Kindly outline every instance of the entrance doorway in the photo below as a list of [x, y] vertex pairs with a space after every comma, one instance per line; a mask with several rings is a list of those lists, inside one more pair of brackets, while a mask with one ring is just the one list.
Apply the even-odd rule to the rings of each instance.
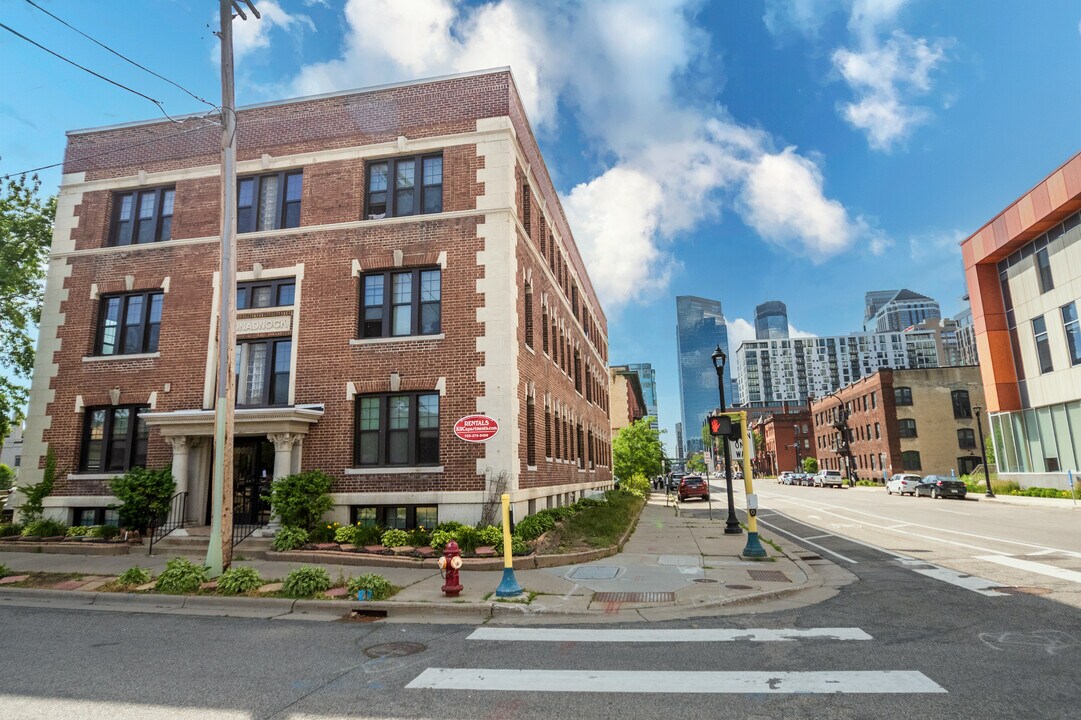
[[[270, 505], [261, 497], [269, 493], [273, 477], [274, 447], [265, 437], [236, 437], [234, 441], [233, 464], [233, 506], [234, 524], [255, 525], [263, 525], [269, 522], [270, 514]], [[212, 489], [207, 494], [207, 514], [208, 524], [212, 523]]]

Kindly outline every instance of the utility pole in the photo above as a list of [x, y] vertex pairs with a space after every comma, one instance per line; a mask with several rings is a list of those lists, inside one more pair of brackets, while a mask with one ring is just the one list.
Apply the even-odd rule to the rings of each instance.
[[[218, 302], [218, 345], [212, 493], [212, 526], [206, 561], [211, 576], [218, 577], [231, 565], [233, 544], [233, 452], [235, 396], [235, 351], [236, 339], [235, 316], [236, 281], [236, 127], [232, 33], [233, 10], [243, 21], [248, 18], [234, 0], [219, 0], [222, 98], [221, 109], [222, 139], [221, 172], [221, 233]], [[243, 0], [255, 17], [260, 17], [251, 0]]]

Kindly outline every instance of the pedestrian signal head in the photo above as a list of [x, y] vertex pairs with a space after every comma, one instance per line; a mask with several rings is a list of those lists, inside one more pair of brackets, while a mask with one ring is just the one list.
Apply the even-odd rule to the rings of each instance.
[[731, 420], [728, 416], [714, 415], [708, 416], [708, 425], [711, 436], [728, 436], [731, 434], [732, 426]]

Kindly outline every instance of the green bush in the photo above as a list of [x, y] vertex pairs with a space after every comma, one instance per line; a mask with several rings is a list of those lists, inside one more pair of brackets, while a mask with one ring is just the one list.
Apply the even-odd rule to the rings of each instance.
[[495, 544], [502, 541], [503, 535], [502, 527], [490, 525], [478, 529], [479, 546], [495, 546]]
[[446, 545], [452, 540], [456, 540], [454, 531], [448, 531], [436, 530], [431, 535], [429, 541], [430, 545], [437, 553], [442, 553]]
[[150, 582], [152, 578], [148, 571], [138, 566], [132, 566], [118, 577], [117, 582], [120, 586], [129, 587], [143, 585]]
[[218, 591], [227, 594], [244, 594], [256, 590], [264, 584], [259, 572], [253, 567], [234, 567], [224, 572], [218, 581]]
[[380, 545], [382, 535], [385, 530], [382, 526], [376, 525], [360, 525], [355, 528], [354, 544], [358, 546], [365, 546]]
[[566, 505], [558, 507], [551, 508], [541, 511], [539, 514], [551, 516], [556, 522], [564, 520], [576, 514], [579, 510], [573, 505]]
[[15, 535], [20, 535], [22, 530], [22, 526], [16, 523], [5, 523], [0, 525], [0, 537], [5, 537]]
[[381, 538], [381, 542], [384, 547], [391, 548], [404, 546], [408, 544], [409, 540], [409, 535], [406, 531], [398, 529], [392, 529], [384, 532]]
[[160, 592], [172, 594], [183, 594], [197, 591], [202, 583], [207, 582], [207, 568], [196, 565], [184, 558], [174, 558], [169, 560], [165, 568], [157, 579], [155, 589]]
[[360, 590], [366, 590], [371, 591], [371, 600], [383, 600], [391, 596], [394, 590], [394, 586], [385, 578], [380, 575], [373, 573], [369, 573], [350, 579], [347, 586], [351, 596], [355, 598]]
[[424, 547], [429, 545], [430, 539], [430, 534], [427, 530], [420, 528], [409, 531], [409, 540], [407, 544], [414, 547]]
[[116, 498], [120, 501], [119, 510], [120, 522], [122, 526], [145, 533], [151, 525], [167, 517], [170, 507], [170, 501], [175, 491], [176, 486], [169, 469], [154, 470], [136, 467], [130, 469], [123, 475], [116, 477], [109, 481], [109, 487]]
[[99, 525], [90, 527], [89, 536], [95, 538], [112, 539], [116, 537], [120, 534], [119, 528], [109, 525]]
[[877, 487], [881, 484], [875, 480], [861, 479], [856, 482], [856, 486], [865, 487]]
[[308, 542], [309, 538], [308, 532], [302, 528], [290, 526], [283, 526], [276, 534], [273, 541], [273, 546], [274, 550], [281, 552], [292, 550], [302, 546]]
[[287, 476], [276, 480], [272, 483], [270, 495], [265, 497], [272, 505], [272, 511], [280, 520], [283, 526], [292, 526], [311, 531], [321, 524], [321, 517], [332, 508], [333, 502], [329, 494], [334, 479], [322, 471], [316, 470]]
[[647, 497], [651, 492], [651, 484], [648, 477], [640, 472], [636, 472], [628, 479], [622, 479], [620, 486], [621, 490], [637, 497]]
[[335, 532], [334, 537], [334, 541], [343, 544], [354, 544], [357, 531], [360, 528], [350, 525], [346, 525], [338, 528]]
[[514, 536], [524, 541], [534, 540], [555, 527], [555, 521], [550, 513], [540, 513], [526, 517], [515, 525]]
[[480, 536], [476, 528], [469, 526], [464, 526], [457, 531], [456, 541], [462, 553], [472, 554], [480, 544]]
[[72, 526], [67, 529], [66, 536], [69, 537], [88, 537], [93, 526]]
[[4, 564], [0, 563], [0, 578], [2, 578], [13, 574], [13, 571]]
[[579, 510], [585, 509], [591, 507], [595, 507], [603, 504], [603, 500], [591, 497], [583, 497], [575, 503]]
[[283, 584], [283, 593], [289, 597], [298, 598], [308, 598], [330, 589], [331, 585], [330, 577], [324, 568], [316, 566], [303, 566], [292, 571], [286, 577]]
[[51, 519], [40, 519], [28, 523], [23, 529], [21, 533], [23, 537], [32, 536], [47, 537], [62, 536], [66, 535], [68, 528], [64, 523]]
[[438, 524], [433, 528], [433, 532], [438, 531], [450, 532], [455, 531], [463, 527], [462, 523], [455, 521], [447, 521]]
[[[512, 555], [517, 556], [526, 555], [530, 553], [531, 549], [527, 543], [519, 537], [513, 535], [512, 540]], [[495, 551], [502, 556], [504, 549], [504, 544], [501, 537], [499, 541], [494, 547]]]
[[54, 485], [57, 461], [56, 455], [51, 445], [46, 452], [45, 463], [42, 481], [34, 485], [23, 486], [19, 488], [24, 497], [24, 502], [20, 509], [20, 520], [25, 524], [41, 519], [43, 511], [43, 499], [51, 493]]

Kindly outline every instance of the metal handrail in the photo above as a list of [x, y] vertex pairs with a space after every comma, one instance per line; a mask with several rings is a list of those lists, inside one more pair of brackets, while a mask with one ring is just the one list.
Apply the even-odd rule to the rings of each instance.
[[154, 544], [161, 540], [175, 530], [184, 527], [186, 523], [186, 504], [188, 493], [184, 491], [175, 494], [171, 499], [169, 509], [165, 516], [156, 520], [152, 526], [148, 555], [152, 554]]

